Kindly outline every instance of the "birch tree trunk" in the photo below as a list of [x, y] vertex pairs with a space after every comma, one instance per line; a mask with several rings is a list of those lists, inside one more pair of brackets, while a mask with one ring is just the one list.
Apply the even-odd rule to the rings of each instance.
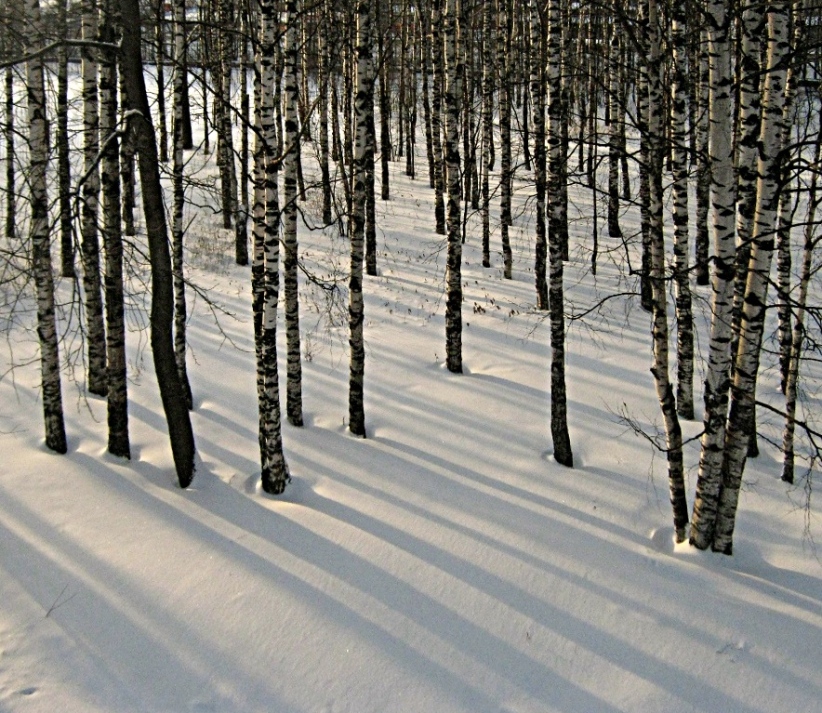
[[531, 86], [534, 146], [533, 163], [536, 197], [535, 236], [535, 281], [537, 300], [537, 309], [546, 311], [549, 307], [547, 273], [547, 256], [548, 248], [545, 215], [546, 177], [545, 121], [544, 69], [545, 59], [545, 19], [538, 0], [530, 0], [531, 26]]
[[510, 55], [510, 38], [512, 26], [510, 0], [498, 0], [497, 49], [497, 56], [499, 83], [500, 164], [500, 227], [503, 258], [503, 278], [512, 279], [512, 268], [513, 260], [508, 228], [512, 225], [511, 206], [512, 173], [511, 132], [511, 98], [512, 90], [510, 73], [512, 61]]
[[[13, 240], [16, 235], [16, 197], [15, 186], [16, 178], [15, 163], [16, 153], [14, 141], [15, 135], [14, 104], [14, 80], [13, 65], [5, 68], [4, 76], [5, 98], [5, 109], [4, 118], [5, 122], [6, 166], [6, 209], [4, 233], [9, 240]], [[11, 55], [11, 34], [10, 29], [5, 35], [4, 41], [6, 52]], [[5, 20], [10, 23], [11, 9], [10, 3], [6, 8], [6, 14]]]
[[140, 18], [138, 0], [120, 0], [123, 25], [122, 54], [122, 73], [132, 111], [129, 130], [135, 133], [135, 145], [138, 152], [145, 221], [151, 267], [151, 344], [156, 374], [167, 422], [178, 482], [183, 489], [191, 483], [195, 470], [195, 444], [190, 418], [176, 366], [172, 334], [173, 304], [172, 270], [160, 179], [157, 148], [146, 91], [140, 49]]
[[[786, 401], [785, 409], [787, 416], [783, 432], [782, 450], [783, 454], [783, 465], [781, 479], [789, 484], [794, 482], [795, 453], [794, 442], [801, 351], [805, 341], [805, 319], [809, 287], [813, 273], [813, 257], [822, 238], [815, 234], [816, 222], [816, 212], [819, 207], [819, 175], [817, 171], [812, 176], [807, 199], [807, 217], [805, 222], [803, 256], [798, 286], [799, 290], [796, 300], [791, 346], [784, 390]], [[814, 154], [813, 165], [819, 165], [822, 142], [822, 129], [818, 129]]]
[[563, 119], [562, 52], [562, 17], [560, 0], [547, 0], [548, 31], [546, 76], [548, 91], [548, 177], [546, 198], [549, 230], [549, 253], [555, 242], [559, 247], [559, 255], [561, 259], [567, 259], [568, 240], [567, 227], [567, 214], [565, 209], [564, 196], [565, 164], [566, 148], [564, 144], [562, 124]]
[[653, 348], [654, 358], [652, 371], [665, 427], [670, 499], [672, 506], [676, 542], [683, 542], [687, 537], [688, 513], [684, 481], [682, 438], [673, 386], [669, 377], [669, 338], [665, 273], [665, 255], [663, 229], [663, 196], [662, 179], [664, 155], [663, 96], [661, 72], [662, 68], [660, 19], [656, 0], [648, 0], [649, 53], [647, 58], [648, 92], [648, 116], [650, 205], [649, 210], [651, 251], [651, 281], [653, 301]]
[[564, 174], [561, 164], [562, 156], [560, 144], [562, 133], [559, 125], [561, 118], [562, 89], [560, 55], [562, 46], [561, 11], [559, 0], [548, 0], [546, 10], [548, 25], [547, 64], [547, 82], [549, 94], [549, 178], [547, 188], [547, 196], [549, 227], [549, 297], [551, 329], [551, 430], [554, 449], [554, 457], [557, 462], [568, 467], [573, 467], [573, 457], [567, 423], [567, 403], [565, 377], [565, 332], [564, 317], [563, 254], [567, 244], [567, 231], [563, 232], [562, 199], [561, 179]]
[[[28, 137], [30, 149], [30, 172], [29, 176], [31, 212], [30, 236], [32, 248], [32, 261], [37, 297], [37, 321], [40, 346], [41, 381], [46, 447], [63, 455], [68, 449], [63, 414], [57, 329], [55, 317], [54, 288], [51, 259], [46, 175], [48, 159], [46, 102], [42, 58], [38, 57], [27, 62], [26, 79], [28, 102]], [[27, 51], [32, 52], [44, 43], [43, 28], [38, 0], [26, 0], [26, 10], [30, 26], [27, 35]]]
[[711, 179], [711, 168], [709, 142], [710, 77], [707, 29], [700, 29], [697, 35], [699, 39], [697, 56], [698, 78], [699, 82], [697, 119], [694, 130], [696, 169], [696, 190], [695, 271], [697, 285], [704, 286], [710, 284], [709, 261], [710, 231], [709, 226]]
[[767, 67], [762, 94], [762, 121], [759, 146], [756, 213], [751, 239], [751, 251], [747, 282], [740, 326], [741, 330], [736, 358], [725, 446], [722, 481], [712, 550], [730, 555], [733, 549], [733, 535], [740, 487], [748, 452], [756, 382], [765, 316], [767, 291], [774, 248], [784, 130], [783, 110], [785, 105], [786, 59], [790, 50], [788, 27], [790, 3], [786, 0], [775, 0], [769, 6]]
[[[647, 62], [639, 61], [637, 76], [637, 126], [640, 142], [640, 186], [639, 190], [641, 245], [640, 296], [641, 307], [648, 312], [653, 312], [653, 292], [650, 278], [651, 270], [650, 200], [649, 166], [650, 158], [648, 129], [649, 117], [648, 94], [648, 69]], [[647, 2], [640, 2], [637, 15], [639, 52], [641, 56], [648, 56], [648, 27]]]
[[300, 145], [299, 106], [299, 80], [298, 13], [297, 0], [287, 0], [286, 31], [284, 54], [285, 127], [283, 167], [284, 171], [282, 220], [283, 224], [285, 312], [287, 347], [287, 418], [292, 425], [303, 426], [299, 308], [297, 218], [298, 168]]
[[442, 91], [444, 82], [443, 73], [443, 57], [442, 38], [440, 29], [441, 21], [441, 8], [443, 0], [431, 0], [431, 32], [430, 37], [433, 74], [432, 79], [432, 98], [431, 121], [432, 145], [434, 164], [435, 216], [435, 227], [437, 234], [447, 235], [444, 197], [445, 188], [444, 183], [445, 172], [442, 142]]
[[[81, 250], [83, 269], [84, 304], [86, 323], [87, 359], [87, 387], [90, 393], [104, 397], [107, 392], [106, 343], [101, 285], [99, 238], [98, 232], [100, 183], [98, 162], [99, 142], [99, 119], [97, 50], [87, 46], [82, 49], [84, 164]], [[84, 0], [82, 8], [82, 36], [88, 40], [98, 40], [98, 10], [96, 0]]]
[[[117, 61], [115, 50], [102, 50], [100, 57], [100, 130], [105, 142], [102, 151], [102, 168], [101, 172], [103, 223], [103, 242], [105, 250], [105, 300], [108, 367], [107, 412], [109, 452], [118, 457], [130, 458], [130, 446], [128, 420], [126, 335], [123, 272], [123, 248], [121, 222], [121, 201], [119, 159], [117, 81]], [[103, 0], [101, 7], [100, 40], [111, 44], [115, 43], [118, 18], [113, 0]]]
[[493, 8], [491, 1], [484, 3], [483, 16], [483, 67], [482, 90], [482, 146], [481, 191], [482, 245], [482, 265], [486, 268], [490, 267], [490, 181], [489, 176], [493, 161], [493, 109], [494, 79], [492, 29]]
[[322, 189], [322, 220], [325, 225], [330, 225], [333, 219], [332, 212], [332, 190], [329, 165], [330, 161], [330, 156], [328, 135], [329, 127], [329, 83], [334, 80], [331, 75], [332, 61], [332, 46], [329, 40], [330, 24], [328, 5], [327, 0], [321, 4], [320, 13], [321, 30], [318, 34], [319, 65], [318, 70], [319, 112], [319, 132], [320, 162]]
[[283, 450], [277, 353], [277, 313], [279, 294], [279, 248], [280, 212], [277, 181], [278, 173], [278, 127], [274, 105], [276, 77], [275, 56], [275, 35], [279, 30], [279, 17], [275, 10], [274, 0], [261, 0], [259, 17], [260, 27], [260, 39], [258, 55], [260, 86], [256, 92], [256, 109], [258, 128], [256, 133], [255, 170], [254, 244], [252, 272], [252, 288], [257, 359], [257, 377], [259, 412], [259, 441], [261, 457], [261, 482], [263, 490], [271, 494], [281, 494], [291, 478]]
[[349, 430], [355, 435], [365, 437], [364, 402], [364, 370], [365, 362], [363, 329], [364, 323], [364, 307], [362, 289], [364, 248], [367, 168], [370, 113], [373, 113], [373, 84], [369, 81], [372, 58], [371, 31], [371, 0], [356, 0], [356, 92], [354, 104], [355, 132], [350, 240], [349, 319], [350, 369], [349, 380]]
[[622, 110], [619, 104], [619, 68], [620, 44], [616, 18], [612, 18], [610, 25], [610, 35], [608, 59], [608, 204], [608, 216], [609, 236], [613, 238], [622, 238], [622, 233], [619, 223], [619, 180], [620, 136], [618, 116]]
[[710, 85], [709, 120], [710, 144], [712, 224], [714, 247], [709, 354], [704, 390], [705, 411], [699, 470], [691, 529], [690, 543], [704, 550], [712, 544], [718, 504], [726, 426], [731, 358], [730, 352], [735, 250], [735, 221], [731, 99], [732, 81], [731, 69], [730, 18], [726, 0], [708, 0], [706, 19], [708, 25]]
[[462, 301], [460, 203], [461, 198], [460, 161], [458, 128], [461, 94], [461, 85], [464, 69], [461, 53], [457, 51], [457, 0], [446, 0], [444, 19], [445, 68], [446, 72], [445, 93], [445, 160], [447, 171], [448, 203], [447, 221], [448, 227], [448, 242], [446, 276], [446, 367], [453, 373], [462, 373], [462, 326], [461, 307]]
[[[168, 138], [165, 93], [165, 26], [164, 19], [166, 7], [166, 0], [156, 0], [155, 17], [155, 64], [157, 83], [157, 106], [159, 130], [159, 150], [160, 162], [168, 163]], [[106, 0], [97, 0], [101, 3]]]
[[186, 407], [192, 410], [193, 400], [186, 364], [186, 351], [187, 310], [183, 260], [184, 252], [184, 212], [185, 199], [183, 179], [183, 90], [185, 65], [183, 61], [184, 48], [183, 24], [185, 17], [185, 0], [174, 0], [173, 6], [174, 24], [174, 54], [175, 60], [173, 102], [173, 159], [172, 172], [173, 194], [171, 248], [175, 307], [174, 312], [174, 337], [175, 361]]
[[687, 59], [685, 25], [685, 6], [680, 3], [673, 3], [671, 7], [672, 76], [671, 101], [671, 121], [673, 192], [674, 254], [674, 270], [677, 337], [677, 376], [676, 407], [678, 416], [689, 421], [694, 418], [693, 375], [694, 367], [694, 338], [689, 264], [688, 195], [688, 177], [686, 133], [687, 118], [686, 67]]
[[[61, 275], [66, 278], [75, 278], [73, 226], [71, 200], [71, 174], [69, 152], [68, 117], [68, 47], [63, 43], [58, 49], [57, 56], [58, 86], [57, 90], [56, 143], [57, 156], [61, 249]], [[57, 0], [58, 37], [67, 38], [67, 0]]]

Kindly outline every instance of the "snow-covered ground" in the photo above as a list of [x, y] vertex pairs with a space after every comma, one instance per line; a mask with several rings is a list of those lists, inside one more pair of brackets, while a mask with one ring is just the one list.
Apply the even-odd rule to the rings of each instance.
[[[283, 427], [293, 482], [280, 499], [260, 493], [249, 270], [231, 265], [231, 238], [202, 214], [188, 235], [192, 278], [225, 312], [216, 319], [203, 297], [191, 297], [189, 371], [195, 396], [193, 419], [199, 457], [195, 482], [185, 492], [176, 486], [158, 393], [134, 294], [131, 316], [130, 407], [133, 460], [121, 461], [105, 454], [105, 403], [63, 382], [70, 453], [55, 457], [43, 448], [37, 361], [8, 372], [9, 350], [0, 348], [0, 685], [0, 710], [15, 713], [155, 712], [396, 713], [616, 713], [768, 713], [822, 712], [822, 569], [806, 533], [803, 490], [780, 483], [780, 452], [763, 441], [761, 457], [749, 463], [732, 559], [673, 545], [664, 458], [620, 421], [623, 412], [651, 431], [660, 424], [650, 373], [650, 322], [633, 297], [618, 298], [570, 327], [568, 347], [569, 420], [576, 467], [569, 470], [552, 462], [548, 418], [548, 322], [533, 311], [533, 230], [523, 196], [514, 236], [515, 280], [502, 280], [497, 231], [493, 269], [482, 269], [477, 216], [471, 216], [464, 256], [464, 375], [449, 374], [444, 362], [444, 239], [433, 232], [433, 197], [424, 177], [409, 181], [394, 167], [390, 202], [378, 201], [379, 277], [366, 279], [366, 440], [347, 434], [347, 337], [344, 278], [336, 307], [316, 285], [302, 291], [305, 428]], [[567, 269], [569, 312], [581, 312], [609, 293], [634, 287], [623, 275], [623, 251], [604, 237], [597, 279], [588, 273], [589, 222], [574, 222], [572, 260]], [[348, 249], [339, 235], [302, 231], [301, 248], [308, 265], [327, 276], [333, 261], [344, 271]], [[37, 356], [35, 334], [16, 328], [7, 333], [18, 363]], [[692, 501], [697, 451], [693, 443], [686, 452]], [[591, 214], [584, 195], [572, 200], [580, 215]], [[778, 422], [763, 414], [763, 429], [778, 434]], [[774, 385], [766, 369], [763, 392]]]

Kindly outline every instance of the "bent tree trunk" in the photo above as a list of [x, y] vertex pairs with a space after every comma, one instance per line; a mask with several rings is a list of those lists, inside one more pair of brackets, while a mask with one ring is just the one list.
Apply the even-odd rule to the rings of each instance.
[[138, 0], [121, 0], [123, 27], [122, 52], [122, 72], [132, 111], [129, 120], [139, 158], [140, 175], [152, 278], [151, 313], [151, 343], [156, 374], [168, 427], [175, 467], [180, 486], [184, 488], [190, 484], [194, 475], [195, 443], [190, 419], [177, 369], [172, 334], [173, 307], [172, 270], [160, 179], [157, 146], [145, 87], [140, 46], [140, 20]]

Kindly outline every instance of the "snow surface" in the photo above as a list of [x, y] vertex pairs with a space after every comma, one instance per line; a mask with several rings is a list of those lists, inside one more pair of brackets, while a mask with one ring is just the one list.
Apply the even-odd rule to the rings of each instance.
[[[768, 444], [749, 466], [732, 558], [673, 545], [664, 458], [619, 419], [623, 411], [651, 432], [660, 422], [650, 373], [650, 326], [635, 297], [619, 297], [570, 327], [568, 346], [569, 417], [576, 468], [553, 463], [548, 422], [548, 321], [533, 311], [533, 226], [523, 190], [514, 232], [515, 280], [502, 280], [497, 228], [493, 269], [481, 268], [478, 216], [471, 215], [464, 257], [464, 375], [444, 370], [444, 238], [433, 233], [433, 196], [424, 177], [410, 182], [393, 163], [390, 202], [378, 201], [380, 276], [366, 279], [366, 440], [347, 433], [346, 243], [331, 233], [301, 231], [301, 249], [308, 265], [327, 276], [337, 262], [341, 303], [330, 305], [322, 288], [304, 284], [302, 306], [305, 428], [284, 427], [285, 445], [294, 480], [280, 499], [260, 492], [249, 270], [231, 265], [231, 237], [202, 214], [189, 231], [191, 278], [223, 310], [218, 323], [202, 296], [191, 296], [189, 371], [195, 396], [193, 419], [199, 457], [195, 481], [188, 491], [177, 488], [141, 311], [145, 293], [135, 286], [130, 309], [130, 408], [133, 457], [129, 463], [106, 455], [105, 401], [83, 394], [81, 383], [63, 381], [70, 453], [56, 457], [43, 447], [35, 334], [16, 325], [6, 335], [19, 367], [8, 373], [9, 349], [0, 350], [0, 710], [10, 713], [269, 711], [279, 713], [617, 713], [767, 713], [822, 712], [822, 569], [807, 538], [803, 490], [781, 484], [779, 453]], [[590, 222], [578, 219], [568, 271], [569, 313], [580, 313], [611, 292], [631, 289], [620, 246], [603, 237], [597, 278], [588, 273]], [[697, 449], [687, 449], [692, 503]], [[591, 213], [581, 194], [572, 200], [581, 217]], [[686, 436], [698, 434], [700, 423], [688, 423]]]

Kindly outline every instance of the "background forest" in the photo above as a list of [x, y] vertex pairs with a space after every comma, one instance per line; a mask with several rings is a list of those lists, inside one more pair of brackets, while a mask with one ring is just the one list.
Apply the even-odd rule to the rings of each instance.
[[820, 9], [812, 2], [596, 2], [251, 0], [51, 3], [11, 0], [0, 11], [0, 65], [4, 78], [0, 259], [2, 499], [0, 704], [12, 710], [454, 710], [489, 711], [815, 710], [822, 616], [812, 487], [819, 458], [819, 331]]

